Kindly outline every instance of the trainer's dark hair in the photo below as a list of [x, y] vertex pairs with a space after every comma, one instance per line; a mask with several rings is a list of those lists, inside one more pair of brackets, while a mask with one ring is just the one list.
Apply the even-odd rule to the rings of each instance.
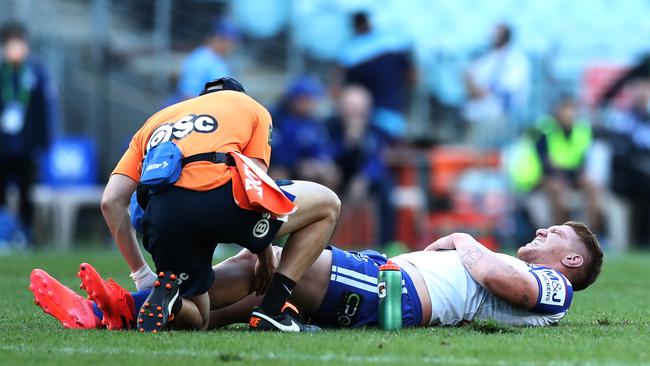
[[600, 273], [603, 262], [603, 252], [597, 238], [586, 225], [578, 222], [569, 221], [564, 224], [572, 228], [575, 232], [585, 251], [585, 255], [583, 255], [585, 263], [583, 265], [578, 277], [573, 279], [572, 283], [574, 291], [579, 291], [584, 289], [594, 283]]
[[200, 95], [203, 95], [212, 92], [223, 90], [228, 90], [241, 92], [246, 94], [244, 87], [238, 81], [233, 78], [227, 77], [222, 77], [209, 82], [205, 83], [204, 88]]
[[13, 21], [5, 24], [0, 28], [0, 44], [4, 46], [9, 40], [16, 39], [27, 40], [28, 36], [27, 30], [23, 24], [19, 22]]

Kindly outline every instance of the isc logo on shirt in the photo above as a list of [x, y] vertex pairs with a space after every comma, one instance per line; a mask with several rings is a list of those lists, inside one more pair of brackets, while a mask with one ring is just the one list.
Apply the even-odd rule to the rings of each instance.
[[153, 147], [163, 142], [174, 140], [179, 140], [185, 138], [193, 132], [206, 133], [210, 133], [214, 131], [218, 128], [218, 124], [215, 118], [209, 115], [203, 114], [200, 115], [190, 114], [173, 123], [167, 123], [159, 125], [152, 133], [147, 145], [146, 150], [148, 151]]
[[540, 292], [540, 304], [555, 305], [563, 306], [566, 300], [566, 290], [564, 282], [560, 276], [553, 270], [546, 268], [532, 269], [533, 274], [537, 276], [540, 282], [541, 287]]

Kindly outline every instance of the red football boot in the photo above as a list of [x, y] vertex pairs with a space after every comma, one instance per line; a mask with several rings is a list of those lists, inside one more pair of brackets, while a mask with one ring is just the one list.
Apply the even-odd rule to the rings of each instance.
[[90, 264], [82, 263], [80, 266], [80, 270], [77, 274], [82, 282], [81, 288], [86, 290], [90, 300], [94, 301], [103, 313], [102, 324], [106, 325], [109, 330], [132, 329], [135, 324], [135, 305], [134, 300], [129, 291], [125, 289], [118, 284], [110, 277], [106, 282]]
[[55, 279], [46, 272], [40, 269], [35, 269], [31, 272], [29, 289], [34, 293], [34, 303], [40, 307], [46, 313], [59, 320], [65, 328], [88, 329], [93, 329], [101, 326], [100, 321], [93, 312], [92, 305], [89, 301], [62, 284]]

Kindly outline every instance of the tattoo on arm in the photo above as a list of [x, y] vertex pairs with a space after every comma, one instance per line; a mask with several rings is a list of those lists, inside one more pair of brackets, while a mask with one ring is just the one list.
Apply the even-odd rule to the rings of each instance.
[[482, 260], [484, 256], [484, 252], [480, 248], [474, 247], [464, 248], [460, 250], [460, 255], [463, 262], [467, 269], [470, 270], [481, 260]]

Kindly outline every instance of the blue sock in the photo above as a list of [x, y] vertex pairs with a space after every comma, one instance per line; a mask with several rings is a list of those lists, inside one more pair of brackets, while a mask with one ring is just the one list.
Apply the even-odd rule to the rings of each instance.
[[132, 292], [131, 294], [134, 300], [135, 309], [134, 310], [134, 314], [136, 314], [139, 309], [140, 309], [147, 298], [152, 291], [151, 289], [145, 289], [147, 290], [143, 290], [136, 292]]
[[92, 308], [94, 313], [97, 317], [99, 320], [103, 319], [103, 312], [102, 312], [94, 301], [90, 301], [92, 305]]
[[[143, 303], [144, 303], [152, 290], [151, 289], [142, 290], [137, 292], [131, 292], [131, 296], [133, 297], [134, 301], [134, 314], [136, 314], [137, 310], [141, 308]], [[103, 318], [103, 312], [99, 308], [95, 302], [91, 301], [93, 311], [98, 318], [101, 319]]]

